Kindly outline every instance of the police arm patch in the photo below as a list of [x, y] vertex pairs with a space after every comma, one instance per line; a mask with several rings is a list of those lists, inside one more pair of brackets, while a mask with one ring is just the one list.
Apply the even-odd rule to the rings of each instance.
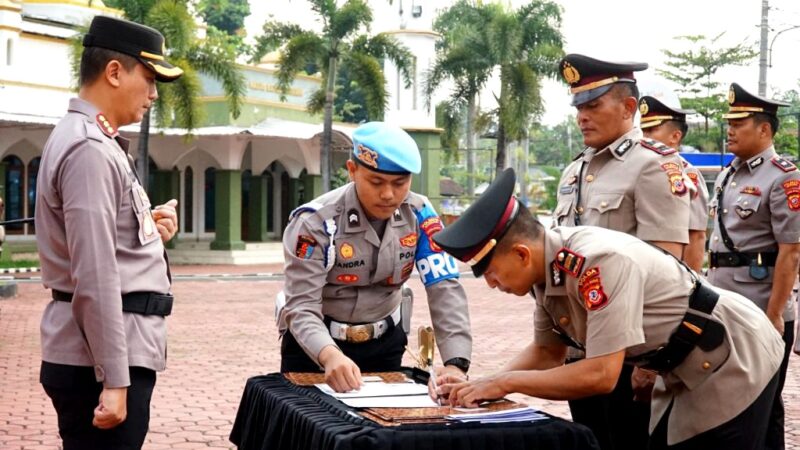
[[313, 254], [314, 250], [318, 244], [317, 243], [316, 239], [311, 236], [307, 235], [299, 235], [296, 244], [295, 253], [298, 258], [306, 259], [310, 259]]
[[661, 165], [662, 170], [666, 172], [672, 194], [678, 196], [684, 196], [688, 191], [680, 165], [674, 162], [668, 162]]
[[580, 278], [578, 284], [581, 296], [587, 309], [591, 311], [596, 311], [601, 309], [608, 304], [608, 298], [603, 289], [601, 280], [599, 267], [592, 267], [585, 272]]
[[787, 203], [790, 210], [795, 211], [800, 211], [800, 180], [792, 179], [793, 180], [788, 180], [782, 183], [782, 187], [784, 191], [787, 198]]

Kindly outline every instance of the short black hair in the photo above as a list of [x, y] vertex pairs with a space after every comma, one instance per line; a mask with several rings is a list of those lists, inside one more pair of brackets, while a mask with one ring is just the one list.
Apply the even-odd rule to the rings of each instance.
[[79, 86], [85, 86], [91, 84], [101, 75], [110, 61], [115, 60], [119, 61], [126, 71], [130, 72], [139, 62], [136, 58], [119, 52], [99, 47], [85, 47], [81, 57], [80, 65]]
[[757, 126], [763, 123], [768, 123], [771, 128], [772, 136], [774, 137], [778, 130], [780, 125], [779, 117], [770, 114], [758, 113], [753, 113], [753, 119], [756, 126]]
[[688, 124], [684, 121], [672, 120], [665, 122], [671, 125], [673, 129], [677, 130], [681, 132], [681, 137], [679, 143], [681, 143], [685, 138], [688, 132]]
[[538, 239], [544, 231], [544, 227], [534, 216], [529, 210], [520, 204], [518, 214], [509, 228], [498, 244], [495, 251], [503, 253], [511, 249], [513, 245], [523, 240], [532, 241]]
[[634, 97], [638, 102], [640, 94], [636, 83], [626, 82], [621, 82], [616, 84], [612, 87], [612, 91], [618, 99], [623, 99], [627, 97]]

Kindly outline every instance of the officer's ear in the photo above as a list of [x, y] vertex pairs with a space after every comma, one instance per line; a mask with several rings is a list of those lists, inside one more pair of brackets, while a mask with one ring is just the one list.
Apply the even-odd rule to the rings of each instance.
[[631, 120], [634, 116], [638, 110], [638, 101], [635, 97], [631, 96], [626, 96], [622, 99], [625, 111], [623, 117], [627, 120]]
[[350, 159], [346, 161], [346, 166], [348, 173], [350, 181], [355, 181], [355, 174], [358, 167], [356, 163], [351, 159]]
[[121, 62], [115, 59], [111, 59], [106, 65], [104, 73], [104, 76], [107, 82], [114, 87], [120, 88], [122, 71], [125, 70]]
[[513, 245], [511, 250], [514, 255], [518, 258], [521, 265], [523, 267], [527, 266], [532, 260], [532, 252], [530, 248], [526, 244], [522, 243], [517, 243]]

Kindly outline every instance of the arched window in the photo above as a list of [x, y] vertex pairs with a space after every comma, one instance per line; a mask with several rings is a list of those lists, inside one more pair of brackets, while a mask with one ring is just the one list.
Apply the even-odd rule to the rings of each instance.
[[[30, 161], [28, 165], [27, 176], [28, 181], [27, 186], [28, 207], [26, 217], [34, 217], [36, 202], [36, 193], [38, 174], [41, 158], [42, 157], [36, 157]], [[35, 230], [34, 223], [29, 223], [28, 234], [34, 234]]]
[[184, 233], [192, 233], [193, 231], [193, 171], [191, 167], [187, 166], [184, 173], [184, 195], [183, 199], [184, 213], [184, 217], [182, 221], [184, 225]]
[[205, 226], [204, 228], [206, 232], [215, 232], [215, 168], [208, 168], [205, 172], [205, 216], [204, 220]]
[[[6, 169], [5, 192], [5, 216], [6, 220], [23, 219], [24, 209], [24, 166], [20, 158], [13, 155], [9, 155], [2, 160], [7, 164]], [[20, 234], [23, 229], [22, 224], [6, 225], [7, 232], [11, 234]]]

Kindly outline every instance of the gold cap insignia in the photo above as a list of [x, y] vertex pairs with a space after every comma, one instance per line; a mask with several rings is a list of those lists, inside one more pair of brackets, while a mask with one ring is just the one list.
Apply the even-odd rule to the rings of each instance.
[[649, 107], [646, 101], [644, 99], [641, 103], [640, 101], [639, 110], [639, 111], [642, 116], [646, 115], [649, 111]]
[[577, 83], [580, 79], [580, 74], [577, 69], [568, 62], [564, 62], [562, 70], [562, 74], [566, 82], [571, 85]]
[[735, 91], [733, 87], [734, 86], [731, 86], [728, 93], [728, 101], [731, 105], [735, 103]]
[[359, 143], [358, 148], [359, 152], [357, 157], [361, 162], [370, 167], [377, 169], [378, 167], [378, 154], [374, 151], [360, 144]]

